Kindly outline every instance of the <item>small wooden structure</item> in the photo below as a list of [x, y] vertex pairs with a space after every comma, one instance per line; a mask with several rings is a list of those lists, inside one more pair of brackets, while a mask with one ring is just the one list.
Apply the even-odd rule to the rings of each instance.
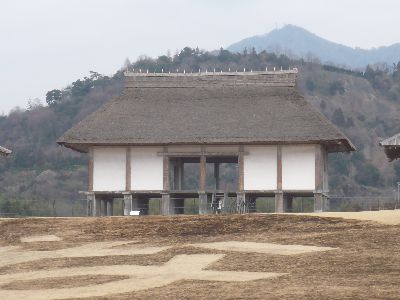
[[389, 160], [390, 161], [400, 158], [400, 133], [381, 141], [379, 144], [384, 148], [385, 153]]
[[[59, 139], [58, 144], [89, 154], [89, 174], [88, 205], [91, 215], [112, 215], [113, 198], [125, 197], [125, 214], [139, 210], [145, 213], [150, 198], [161, 198], [161, 214], [182, 213], [184, 198], [197, 198], [199, 202], [199, 214], [205, 214], [222, 208], [221, 200], [232, 196], [240, 203], [255, 202], [258, 197], [275, 197], [275, 212], [291, 211], [293, 197], [300, 196], [314, 197], [314, 211], [322, 211], [326, 208], [328, 189], [327, 166], [328, 152], [349, 152], [355, 149], [349, 139], [308, 103], [296, 90], [297, 69], [283, 71], [259, 72], [151, 73], [126, 72], [126, 86], [122, 94], [102, 107], [72, 128]], [[229, 164], [234, 184], [222, 186], [220, 167], [225, 164]]]
[[0, 146], [0, 156], [7, 156], [12, 153], [12, 151], [4, 147]]

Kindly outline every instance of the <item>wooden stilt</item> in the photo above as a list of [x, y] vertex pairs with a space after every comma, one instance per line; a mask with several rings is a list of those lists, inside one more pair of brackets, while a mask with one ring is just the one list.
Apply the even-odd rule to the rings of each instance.
[[162, 193], [161, 206], [161, 214], [164, 215], [169, 215], [174, 212], [171, 212], [171, 203], [170, 194], [168, 193]]
[[215, 189], [218, 190], [220, 189], [220, 177], [219, 179], [220, 164], [218, 163], [214, 163], [214, 169], [215, 185]]
[[129, 216], [131, 209], [132, 198], [132, 194], [124, 194], [124, 214], [125, 216]]
[[199, 213], [200, 215], [207, 214], [209, 210], [208, 211], [208, 207], [207, 194], [204, 192], [200, 192], [199, 195]]
[[281, 191], [276, 191], [275, 194], [275, 212], [278, 213], [283, 213], [284, 211], [284, 205], [283, 192]]

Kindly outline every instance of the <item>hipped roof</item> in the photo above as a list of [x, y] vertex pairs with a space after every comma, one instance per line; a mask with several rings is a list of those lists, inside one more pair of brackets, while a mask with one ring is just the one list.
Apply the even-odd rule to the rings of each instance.
[[0, 147], [0, 156], [6, 156], [12, 153], [12, 151], [8, 149], [1, 146]]
[[390, 161], [400, 158], [400, 133], [399, 133], [380, 142], [379, 144], [384, 147], [384, 149], [385, 153], [389, 160]]
[[121, 95], [110, 101], [65, 133], [57, 142], [62, 145], [85, 153], [90, 145], [157, 145], [180, 144], [273, 144], [318, 143], [324, 144], [330, 152], [341, 151], [351, 151], [355, 149], [347, 137], [341, 132], [299, 94], [295, 86], [296, 75], [296, 71], [229, 73], [173, 74], [159, 74], [127, 73], [126, 86]]

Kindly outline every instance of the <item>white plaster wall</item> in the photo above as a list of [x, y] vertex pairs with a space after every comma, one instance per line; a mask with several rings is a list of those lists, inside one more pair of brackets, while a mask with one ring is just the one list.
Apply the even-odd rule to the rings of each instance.
[[315, 190], [315, 145], [300, 145], [296, 146], [282, 146], [282, 190]]
[[244, 156], [244, 190], [275, 190], [277, 187], [277, 146], [246, 146], [244, 151], [249, 153]]
[[102, 147], [95, 147], [93, 150], [93, 187], [94, 191], [121, 191], [125, 190], [126, 174], [126, 148]]
[[158, 155], [157, 156], [157, 152], [162, 152], [162, 148], [158, 147], [131, 147], [131, 190], [163, 190], [163, 157]]

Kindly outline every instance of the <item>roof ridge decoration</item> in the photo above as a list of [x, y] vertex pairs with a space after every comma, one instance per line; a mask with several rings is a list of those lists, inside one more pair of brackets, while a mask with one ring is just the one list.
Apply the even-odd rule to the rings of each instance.
[[400, 146], [400, 133], [397, 134], [386, 139], [385, 139], [379, 143], [382, 146]]
[[144, 73], [140, 68], [139, 71], [126, 71], [124, 74], [126, 78], [126, 88], [163, 87], [189, 87], [213, 85], [235, 86], [242, 85], [256, 85], [284, 87], [294, 87], [296, 84], [298, 70], [296, 68], [288, 70], [268, 71], [255, 71], [251, 70], [246, 72], [246, 68], [242, 71], [215, 71], [215, 69], [210, 72], [206, 69], [205, 71], [193, 72], [188, 73], [184, 70], [181, 72], [170, 72], [152, 73], [147, 70]]

